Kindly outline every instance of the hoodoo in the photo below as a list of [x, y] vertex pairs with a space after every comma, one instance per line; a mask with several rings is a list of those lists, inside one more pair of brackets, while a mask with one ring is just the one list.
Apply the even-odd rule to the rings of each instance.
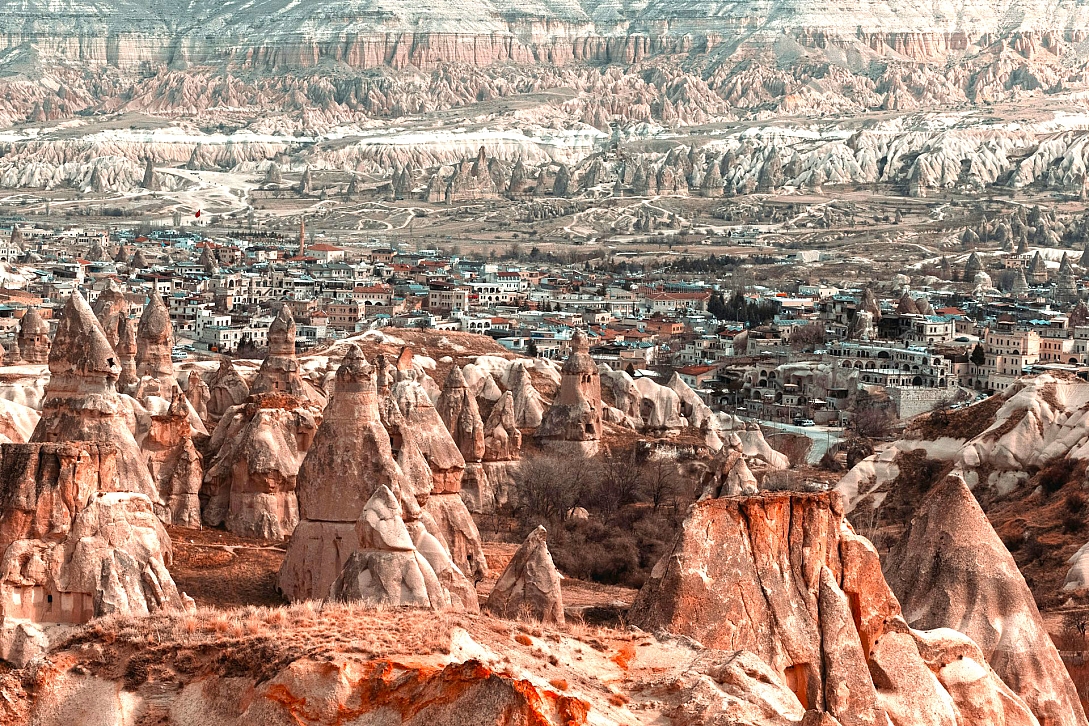
[[306, 393], [299, 371], [299, 366], [295, 351], [296, 325], [290, 306], [284, 303], [268, 330], [268, 354], [261, 366], [250, 388], [250, 394], [271, 393], [283, 393], [302, 398]]
[[576, 448], [586, 455], [593, 455], [597, 451], [602, 432], [602, 408], [600, 379], [597, 366], [589, 354], [588, 339], [583, 331], [577, 330], [571, 339], [571, 352], [561, 370], [561, 381], [559, 391], [534, 434], [543, 444]]
[[68, 298], [49, 355], [50, 378], [42, 408], [42, 416], [31, 438], [33, 443], [53, 443], [86, 441], [113, 445], [117, 451], [118, 476], [127, 491], [143, 493], [158, 505], [159, 495], [136, 441], [126, 422], [124, 409], [116, 390], [116, 383], [121, 370], [116, 355], [89, 306], [77, 291]]
[[375, 368], [368, 363], [357, 345], [350, 345], [335, 375], [335, 390], [323, 414], [323, 421], [299, 470], [296, 484], [300, 521], [294, 532], [279, 577], [280, 589], [289, 600], [321, 599], [328, 596], [331, 586], [358, 545], [355, 528], [365, 506], [378, 487], [386, 487], [402, 502], [413, 495], [403, 473], [394, 459], [389, 436], [380, 419]]
[[37, 364], [48, 363], [50, 349], [49, 324], [40, 315], [34, 307], [27, 309], [23, 317], [20, 321], [16, 342], [20, 360], [26, 363]]
[[139, 398], [150, 395], [157, 395], [168, 400], [172, 390], [176, 384], [172, 359], [172, 354], [175, 340], [173, 328], [168, 309], [158, 293], [152, 293], [138, 324], [136, 334], [136, 374], [139, 380]]
[[890, 552], [884, 568], [891, 586], [903, 605], [903, 615], [913, 628], [950, 628], [965, 634], [979, 646], [991, 667], [1013, 691], [1023, 698], [1043, 726], [1085, 726], [1086, 719], [1074, 685], [1046, 629], [1035, 602], [1016, 564], [961, 477], [953, 474], [934, 488], [927, 496], [899, 543]]

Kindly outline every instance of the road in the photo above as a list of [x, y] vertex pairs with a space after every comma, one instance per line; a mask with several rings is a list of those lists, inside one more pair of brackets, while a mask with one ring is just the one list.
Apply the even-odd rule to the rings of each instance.
[[770, 428], [785, 432], [804, 435], [812, 440], [812, 445], [807, 455], [807, 464], [818, 464], [828, 450], [842, 439], [843, 429], [838, 427], [824, 426], [815, 426], [805, 427], [789, 424], [757, 420], [762, 427]]

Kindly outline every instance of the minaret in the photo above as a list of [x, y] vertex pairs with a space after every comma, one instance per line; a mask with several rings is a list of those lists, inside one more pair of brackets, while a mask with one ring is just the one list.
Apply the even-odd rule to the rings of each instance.
[[298, 250], [298, 256], [303, 257], [305, 254], [306, 242], [305, 219], [300, 217], [299, 239]]

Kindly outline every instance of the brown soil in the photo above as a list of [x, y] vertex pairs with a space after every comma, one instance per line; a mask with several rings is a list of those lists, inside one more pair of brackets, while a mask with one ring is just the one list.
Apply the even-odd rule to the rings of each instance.
[[250, 605], [277, 606], [286, 602], [277, 589], [278, 572], [285, 554], [285, 544], [237, 537], [225, 531], [213, 529], [194, 530], [176, 527], [167, 527], [173, 546], [174, 559], [169, 569], [180, 590], [193, 597], [198, 606], [226, 608]]

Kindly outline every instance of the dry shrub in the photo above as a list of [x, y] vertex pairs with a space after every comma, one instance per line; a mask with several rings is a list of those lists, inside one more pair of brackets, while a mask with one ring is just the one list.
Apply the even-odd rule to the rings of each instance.
[[559, 691], [566, 691], [568, 687], [568, 683], [565, 679], [559, 678], [554, 678], [549, 681], [549, 684], [554, 688]]
[[1053, 494], [1059, 491], [1069, 482], [1076, 478], [1079, 465], [1079, 461], [1065, 457], [1054, 459], [1038, 474], [1038, 483], [1048, 495]]

